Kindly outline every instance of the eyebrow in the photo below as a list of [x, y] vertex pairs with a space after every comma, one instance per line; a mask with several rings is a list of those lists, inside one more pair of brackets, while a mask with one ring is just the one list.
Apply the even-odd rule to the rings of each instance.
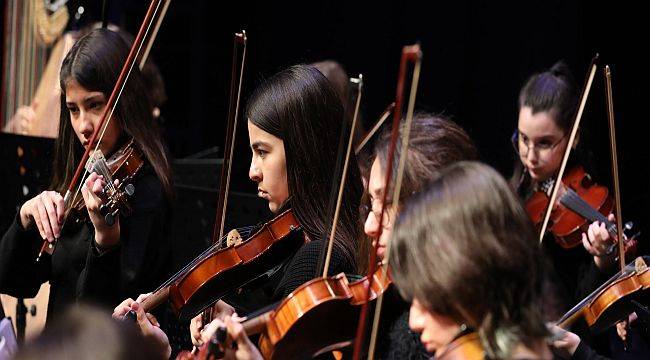
[[[539, 136], [538, 139], [543, 140], [553, 140], [556, 138], [555, 134], [544, 134], [546, 135]], [[520, 130], [518, 130], [519, 134], [520, 134], [528, 138], [530, 138], [530, 136]]]
[[254, 149], [257, 148], [264, 146], [266, 147], [270, 147], [270, 144], [266, 142], [262, 141], [256, 141], [249, 146]]
[[105, 98], [106, 97], [102, 94], [101, 93], [97, 94], [91, 95], [83, 99], [85, 100], [82, 101], [87, 102], [95, 100], [104, 100]]
[[[87, 97], [82, 100], [83, 103], [87, 103], [93, 101], [104, 101], [105, 99], [104, 95], [100, 93], [98, 94], [92, 95]], [[66, 105], [73, 105], [77, 103], [70, 101], [66, 101]]]
[[370, 194], [371, 200], [379, 199], [382, 197], [383, 193], [383, 188], [372, 188], [374, 189], [370, 189]]

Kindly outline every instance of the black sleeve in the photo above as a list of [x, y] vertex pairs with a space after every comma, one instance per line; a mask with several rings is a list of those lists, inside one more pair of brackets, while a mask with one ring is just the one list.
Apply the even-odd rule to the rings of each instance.
[[18, 213], [12, 224], [0, 241], [0, 292], [17, 297], [30, 298], [36, 295], [42, 283], [48, 281], [51, 273], [51, 260], [49, 256], [42, 257], [40, 261], [36, 263], [36, 258], [42, 242], [38, 232], [34, 227], [24, 230], [20, 221]]
[[[311, 241], [300, 248], [289, 262], [282, 278], [275, 290], [273, 298], [279, 300], [287, 296], [302, 284], [315, 278], [321, 274], [322, 269], [315, 269], [318, 265], [323, 242], [321, 241]], [[342, 272], [347, 273], [354, 273], [354, 268], [345, 258], [335, 245], [332, 252], [331, 263], [328, 272], [329, 276], [335, 275]]]
[[148, 174], [136, 183], [136, 192], [132, 200], [133, 212], [129, 217], [120, 216], [120, 243], [117, 247], [104, 252], [98, 250], [94, 241], [90, 241], [86, 265], [80, 276], [77, 286], [77, 299], [105, 304], [110, 307], [114, 307], [127, 297], [136, 298], [139, 294], [152, 291], [162, 280], [170, 269], [170, 224], [169, 205], [159, 181], [153, 174]]
[[[598, 288], [599, 286], [607, 281], [610, 275], [604, 272], [598, 267], [590, 256], [582, 262], [578, 269], [576, 289], [575, 291], [574, 298], [577, 302], [585, 298]], [[610, 274], [614, 276], [614, 271]]]
[[573, 360], [609, 360], [609, 358], [602, 356], [598, 354], [592, 349], [582, 341], [581, 341], [576, 349], [576, 350], [571, 358]]

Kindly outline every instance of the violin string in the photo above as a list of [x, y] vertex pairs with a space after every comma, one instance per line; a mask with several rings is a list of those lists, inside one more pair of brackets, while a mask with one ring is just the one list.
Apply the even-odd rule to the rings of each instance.
[[570, 209], [580, 213], [582, 216], [591, 221], [600, 220], [600, 219], [596, 211], [593, 210], [589, 204], [585, 203], [583, 199], [576, 193], [570, 189], [567, 193], [567, 203]]
[[[605, 224], [608, 229], [612, 226], [612, 223], [602, 214], [596, 210], [583, 199], [574, 191], [570, 188], [562, 198], [560, 202], [572, 210], [574, 210], [587, 219], [591, 221], [598, 221]], [[616, 230], [612, 233], [616, 234]]]
[[104, 178], [104, 180], [106, 184], [106, 186], [110, 191], [115, 192], [116, 190], [113, 183], [112, 175], [109, 170], [105, 159], [102, 155], [98, 160], [96, 165], [98, 166], [96, 167]]
[[[182, 268], [157, 288], [155, 291], [158, 291], [170, 285], [192, 268], [209, 256], [221, 249], [217, 246], [224, 241], [222, 240], [228, 236], [226, 235], [216, 243], [212, 244], [200, 254], [196, 257], [189, 263]], [[246, 226], [238, 229], [238, 230], [242, 232], [247, 232], [256, 226]]]
[[593, 300], [597, 296], [606, 288], [616, 281], [633, 273], [635, 269], [631, 269], [628, 265], [623, 271], [620, 271], [609, 279], [595, 290], [592, 293], [582, 300], [572, 308], [559, 320], [556, 322], [559, 324], [563, 322], [567, 319], [571, 317], [578, 311], [584, 308], [585, 305]]

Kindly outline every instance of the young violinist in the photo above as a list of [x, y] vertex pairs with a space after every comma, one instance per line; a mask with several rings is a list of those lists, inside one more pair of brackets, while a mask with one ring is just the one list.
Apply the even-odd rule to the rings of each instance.
[[[511, 182], [524, 202], [545, 182], [556, 176], [567, 148], [570, 133], [578, 104], [578, 89], [566, 65], [559, 61], [548, 71], [533, 75], [526, 82], [519, 94], [519, 114], [517, 128], [512, 140], [519, 159]], [[552, 316], [558, 316], [584, 298], [616, 272], [616, 260], [618, 256], [618, 250], [603, 223], [595, 222], [588, 226], [587, 232], [582, 233], [582, 246], [566, 249], [557, 244], [551, 236], [546, 235], [542, 245], [553, 266], [551, 280], [554, 296], [548, 301], [560, 312]], [[579, 140], [569, 161], [567, 172], [576, 165], [585, 166], [585, 150], [580, 148]], [[589, 343], [597, 345], [585, 329], [575, 328], [576, 332]], [[605, 353], [609, 350], [599, 346], [599, 352]], [[601, 345], [607, 342], [600, 339], [596, 341]], [[615, 221], [614, 216], [610, 214], [609, 221]]]
[[460, 162], [443, 169], [427, 189], [409, 200], [400, 212], [391, 235], [392, 247], [390, 258], [395, 284], [405, 299], [412, 301], [409, 317], [409, 327], [417, 333], [428, 351], [435, 353], [437, 359], [456, 358], [451, 353], [464, 335], [476, 333], [485, 358], [496, 359], [548, 359], [552, 357], [546, 342], [548, 331], [544, 323], [542, 301], [546, 272], [545, 258], [537, 242], [533, 229], [526, 213], [504, 179], [489, 166], [475, 162]]
[[[248, 134], [252, 156], [249, 173], [250, 179], [257, 184], [258, 196], [267, 200], [270, 210], [276, 214], [290, 208], [300, 224], [305, 243], [296, 253], [291, 255], [280, 269], [269, 280], [263, 294], [258, 293], [229, 297], [228, 301], [246, 301], [243, 296], [266, 296], [266, 305], [281, 300], [302, 284], [318, 276], [322, 270], [317, 267], [331, 221], [327, 208], [332, 186], [332, 179], [337, 157], [337, 149], [343, 117], [343, 108], [336, 92], [326, 78], [312, 66], [297, 65], [282, 71], [267, 80], [256, 89], [248, 101], [245, 117], [248, 122]], [[357, 243], [361, 233], [361, 223], [358, 210], [362, 191], [362, 185], [357, 167], [350, 166], [348, 172], [329, 271], [330, 275], [341, 273], [355, 273]], [[131, 309], [139, 313], [138, 319], [146, 322], [147, 318], [141, 315], [142, 310], [137, 302], [127, 299], [115, 308], [114, 317], [120, 318]], [[191, 322], [191, 336], [195, 345], [202, 345], [201, 331], [204, 325], [200, 315]], [[243, 315], [238, 304], [219, 301], [216, 306], [219, 317], [231, 314], [236, 310]]]
[[[421, 191], [440, 169], [457, 161], [477, 158], [477, 152], [469, 136], [455, 123], [443, 117], [424, 113], [415, 115], [412, 123], [402, 190], [400, 204], [413, 194]], [[386, 129], [378, 136], [373, 153], [374, 159], [369, 179], [369, 204], [362, 204], [362, 215], [366, 218], [364, 231], [374, 242], [379, 241], [378, 252], [378, 260], [382, 261], [394, 218], [399, 208], [398, 204], [390, 205], [386, 210], [383, 232], [378, 240], [379, 223], [376, 219], [380, 210], [385, 183], [385, 172], [390, 142], [390, 129]], [[416, 335], [408, 329], [408, 304], [391, 297], [384, 307], [381, 326], [376, 354], [383, 359], [425, 359], [430, 357], [419, 341]], [[226, 327], [230, 336], [237, 344], [237, 351], [231, 355], [238, 359], [248, 358], [257, 351], [243, 331], [240, 325], [229, 316], [212, 324], [203, 334], [204, 341], [212, 335], [218, 326]]]
[[[478, 159], [478, 154], [471, 139], [462, 128], [450, 120], [443, 117], [425, 113], [415, 114], [412, 124], [400, 197], [399, 201], [394, 201], [388, 197], [383, 221], [380, 229], [379, 217], [381, 213], [383, 195], [386, 190], [385, 183], [391, 132], [388, 128], [383, 131], [377, 140], [368, 182], [368, 203], [362, 204], [365, 220], [364, 233], [373, 240], [373, 245], [377, 245], [377, 261], [384, 260], [385, 251], [395, 218], [405, 200], [423, 190], [428, 182], [432, 180], [438, 171], [458, 161]], [[416, 337], [408, 328], [408, 304], [398, 300], [389, 305], [387, 303], [382, 310], [384, 327], [378, 343], [377, 353], [384, 359], [419, 358], [429, 358]], [[392, 169], [396, 172], [401, 149], [397, 146]], [[391, 179], [395, 179], [395, 173]]]
[[[118, 216], [112, 226], [108, 224], [98, 208], [106, 201], [103, 190], [108, 180], [92, 172], [81, 185], [78, 197], [85, 206], [80, 212], [79, 222], [72, 219], [72, 213], [66, 218], [63, 196], [85, 148], [93, 145], [88, 143], [96, 128], [129, 51], [129, 47], [118, 33], [104, 29], [95, 29], [77, 41], [65, 57], [60, 71], [61, 103], [60, 122], [53, 162], [53, 179], [48, 190], [25, 202], [20, 208], [13, 223], [0, 242], [0, 292], [20, 297], [33, 297], [43, 282], [50, 281], [51, 287], [49, 302], [48, 320], [61, 312], [65, 306], [78, 301], [92, 302], [111, 307], [121, 299], [147, 291], [161, 282], [171, 269], [171, 240], [168, 236], [172, 193], [170, 170], [164, 144], [152, 115], [142, 76], [137, 68], [133, 70], [99, 147], [107, 159], [114, 153], [132, 140], [135, 147], [143, 153], [144, 166], [132, 181], [135, 191], [128, 201], [133, 213], [127, 217]], [[52, 256], [45, 254], [36, 262], [42, 240], [52, 243], [57, 239]]]
[[[516, 173], [512, 180], [524, 202], [544, 182], [555, 176], [558, 171], [567, 147], [569, 135], [578, 103], [577, 87], [566, 65], [560, 62], [556, 64], [548, 71], [531, 76], [521, 90], [519, 97], [519, 115], [517, 129], [512, 140], [519, 157]], [[582, 234], [583, 246], [587, 251], [579, 247], [568, 249], [562, 248], [548, 235], [543, 244], [553, 263], [559, 283], [560, 307], [565, 308], [580, 300], [608, 278], [608, 274], [613, 271], [617, 254], [616, 249], [611, 246], [613, 242], [603, 224], [595, 222], [589, 226], [588, 231]], [[572, 160], [573, 165], [578, 165], [580, 160]]]

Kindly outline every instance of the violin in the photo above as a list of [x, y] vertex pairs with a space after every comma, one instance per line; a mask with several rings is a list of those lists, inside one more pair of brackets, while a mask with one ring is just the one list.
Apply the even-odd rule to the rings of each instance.
[[[139, 173], [145, 162], [143, 153], [134, 143], [132, 139], [114, 153], [106, 160], [101, 150], [96, 150], [88, 159], [86, 166], [88, 173], [94, 172], [103, 176], [106, 184], [103, 189], [105, 203], [101, 205], [99, 210], [105, 221], [109, 226], [113, 225], [117, 216], [121, 213], [125, 216], [129, 216], [133, 212], [128, 200], [135, 192], [135, 188], [132, 182]], [[65, 222], [71, 221], [77, 223], [88, 220], [88, 214], [83, 197], [77, 197], [66, 212]], [[52, 253], [54, 244], [44, 241], [37, 257], [37, 262], [45, 251]], [[117, 180], [118, 184], [113, 183]]]
[[[650, 257], [644, 256], [636, 259], [615, 275], [566, 313], [557, 323], [561, 328], [567, 328], [580, 319], [584, 320], [595, 333], [601, 332], [635, 311], [631, 304], [630, 300], [637, 300], [641, 298], [648, 298], [648, 290], [650, 286]], [[639, 301], [643, 303], [648, 301]]]
[[[370, 279], [366, 276], [350, 284], [344, 274], [339, 274], [333, 277], [315, 279], [303, 285], [291, 294], [272, 312], [268, 316], [265, 327], [259, 339], [259, 348], [265, 359], [310, 358], [328, 352], [348, 347], [355, 339], [356, 325], [362, 306], [371, 303], [391, 288], [392, 280], [383, 267], [379, 267]], [[336, 313], [336, 319], [331, 318]], [[367, 295], [370, 288], [370, 296]]]
[[[141, 150], [134, 143], [132, 139], [116, 151], [107, 160], [99, 149], [90, 156], [86, 166], [88, 172], [95, 172], [104, 177], [105, 185], [103, 191], [105, 195], [105, 203], [101, 205], [100, 212], [109, 226], [113, 224], [116, 217], [120, 213], [125, 216], [129, 216], [132, 212], [132, 208], [129, 204], [128, 200], [135, 192], [133, 181], [144, 165], [144, 156]], [[81, 196], [73, 203], [72, 208], [75, 212], [75, 221], [78, 222], [88, 217], [85, 208], [85, 202]], [[113, 184], [116, 179], [118, 181], [118, 185]]]
[[286, 255], [296, 252], [305, 242], [304, 237], [299, 234], [301, 227], [291, 210], [287, 210], [270, 221], [262, 225], [260, 229], [248, 238], [235, 245], [221, 248], [221, 242], [215, 243], [182, 269], [161, 285], [141, 303], [146, 313], [170, 298], [173, 309], [182, 320], [188, 320], [217, 301], [230, 292], [239, 288], [283, 263], [286, 259]]
[[[548, 229], [553, 235], [557, 243], [565, 249], [569, 249], [581, 244], [582, 240], [581, 234], [586, 231], [590, 223], [596, 221], [604, 223], [612, 238], [618, 239], [616, 225], [607, 219], [607, 215], [612, 212], [614, 202], [607, 188], [594, 182], [591, 177], [580, 165], [568, 171], [563, 178], [558, 195], [557, 204], [552, 211]], [[553, 186], [554, 180], [548, 180], [540, 185], [540, 190], [536, 192], [526, 201], [525, 207], [534, 225], [538, 228], [544, 219], [544, 215], [549, 203], [549, 192]]]
[[477, 332], [471, 332], [456, 338], [450, 343], [436, 351], [436, 359], [443, 360], [481, 360], [485, 359], [485, 353], [480, 341], [479, 336]]
[[[310, 358], [349, 346], [355, 339], [355, 327], [362, 305], [372, 302], [391, 288], [392, 282], [389, 274], [385, 272], [383, 267], [378, 267], [372, 278], [364, 277], [351, 283], [343, 273], [328, 277], [319, 277], [301, 285], [284, 299], [275, 309], [244, 321], [242, 325], [247, 335], [260, 335], [258, 345], [261, 353], [265, 359], [279, 359]], [[176, 359], [205, 359], [203, 355], [211, 345], [207, 342], [199, 350], [198, 355], [191, 357], [186, 351]], [[367, 288], [371, 288], [370, 297], [367, 296]], [[336, 321], [331, 317], [336, 313]]]

